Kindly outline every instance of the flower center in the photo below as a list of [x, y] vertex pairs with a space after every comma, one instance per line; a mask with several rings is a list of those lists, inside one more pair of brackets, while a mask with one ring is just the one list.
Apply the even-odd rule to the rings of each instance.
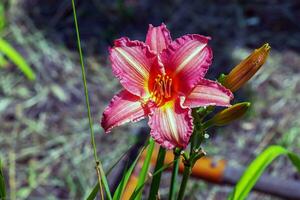
[[172, 78], [166, 75], [158, 75], [155, 80], [154, 83], [154, 85], [151, 94], [151, 99], [159, 106], [166, 102], [172, 95]]

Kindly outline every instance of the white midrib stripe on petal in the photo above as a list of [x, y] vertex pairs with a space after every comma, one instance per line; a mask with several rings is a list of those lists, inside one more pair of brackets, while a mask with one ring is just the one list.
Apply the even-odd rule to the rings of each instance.
[[[200, 95], [202, 97], [212, 98], [216, 98], [226, 100], [228, 100], [229, 97], [224, 94], [218, 90], [217, 89], [203, 86], [201, 87], [197, 86], [199, 87], [197, 87], [198, 91], [197, 90], [191, 93], [189, 97], [190, 98], [194, 99], [198, 99]], [[206, 90], [212, 90], [216, 92], [212, 93], [214, 92], [209, 93], [211, 92], [206, 92], [202, 90], [201, 90], [202, 88]], [[199, 89], [200, 87], [201, 89]]]
[[177, 131], [176, 120], [174, 116], [174, 112], [172, 112], [172, 108], [174, 107], [170, 108], [167, 108], [166, 111], [167, 118], [169, 126], [170, 127], [172, 136], [177, 140], [175, 141], [179, 141], [178, 135]]
[[149, 73], [146, 69], [145, 71], [145, 67], [140, 65], [139, 64], [136, 60], [125, 51], [121, 48], [115, 48], [116, 51], [122, 55], [125, 59], [125, 60], [129, 62], [131, 66], [133, 66], [139, 73], [139, 74], [143, 76], [145, 80], [148, 78]]
[[[115, 114], [111, 116], [110, 120], [113, 120], [118, 119], [120, 113], [122, 113], [126, 111], [126, 109], [128, 113], [130, 110], [131, 115], [132, 115], [137, 111], [138, 111], [140, 107], [139, 106], [137, 102], [137, 104], [133, 103], [135, 104], [128, 104], [125, 106], [124, 106], [117, 111], [117, 113], [113, 113]], [[128, 118], [128, 121], [130, 121], [130, 115]]]
[[176, 68], [175, 73], [179, 73], [194, 57], [198, 55], [197, 54], [203, 50], [206, 45], [207, 44], [202, 44], [199, 46], [194, 50], [193, 51], [180, 65]]

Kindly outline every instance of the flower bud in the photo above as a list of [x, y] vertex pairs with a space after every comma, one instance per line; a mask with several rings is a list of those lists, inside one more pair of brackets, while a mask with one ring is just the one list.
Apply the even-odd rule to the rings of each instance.
[[241, 87], [250, 79], [254, 76], [254, 75], [261, 67], [265, 62], [271, 48], [268, 43], [267, 43], [258, 49], [255, 49], [247, 58], [242, 61], [224, 78], [223, 83], [224, 86], [229, 89], [233, 92], [237, 90]]
[[238, 103], [230, 107], [223, 110], [218, 113], [211, 119], [204, 123], [204, 127], [207, 128], [210, 126], [222, 126], [230, 123], [231, 122], [240, 118], [246, 113], [251, 104], [248, 102], [241, 102], [243, 103]]

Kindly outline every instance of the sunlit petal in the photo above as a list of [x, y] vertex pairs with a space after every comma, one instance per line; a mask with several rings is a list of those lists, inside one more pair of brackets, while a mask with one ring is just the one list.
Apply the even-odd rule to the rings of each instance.
[[172, 40], [170, 34], [170, 33], [165, 24], [163, 24], [157, 27], [154, 27], [154, 26], [150, 24], [146, 38], [146, 44], [150, 46], [151, 50], [156, 51], [154, 52], [159, 53], [164, 49], [166, 49], [169, 44], [170, 44]]
[[205, 79], [201, 79], [198, 83], [197, 85], [192, 91], [186, 98], [184, 105], [192, 108], [195, 107], [214, 105], [219, 106], [230, 106], [230, 101], [233, 97], [233, 96], [232, 92], [224, 87], [218, 83], [217, 82]]
[[147, 96], [148, 92], [148, 82], [150, 70], [152, 65], [156, 58], [155, 53], [151, 52], [148, 46], [141, 42], [137, 41], [131, 41], [127, 38], [122, 38], [115, 41], [115, 46], [110, 49], [110, 58], [114, 75], [119, 78], [121, 83], [124, 87], [126, 89], [131, 92], [131, 93], [141, 97]]
[[112, 99], [110, 104], [104, 111], [101, 123], [102, 127], [104, 128], [105, 132], [110, 132], [110, 130], [114, 127], [119, 126], [125, 123], [130, 122], [134, 122], [138, 121], [142, 119], [148, 114], [147, 110], [140, 101], [140, 97], [134, 95], [125, 90], [123, 90]]
[[175, 147], [180, 147], [185, 148], [187, 145], [193, 129], [193, 124], [192, 120], [191, 111], [189, 108], [183, 108], [180, 102], [180, 97], [175, 101], [169, 102], [163, 106], [158, 108], [152, 108], [149, 121], [149, 125], [151, 128], [151, 133], [150, 133], [155, 140], [157, 142], [161, 145], [166, 148], [171, 149]]
[[207, 44], [210, 38], [194, 34], [186, 35], [179, 38], [172, 42], [167, 49], [162, 52], [161, 57], [163, 64], [165, 65], [166, 73], [176, 78], [177, 88], [179, 92], [187, 93], [195, 86], [199, 79], [204, 77], [212, 61], [212, 52], [210, 48]]

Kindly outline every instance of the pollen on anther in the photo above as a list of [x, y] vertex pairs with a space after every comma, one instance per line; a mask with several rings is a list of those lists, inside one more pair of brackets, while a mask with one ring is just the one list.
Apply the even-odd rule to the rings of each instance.
[[155, 81], [152, 89], [151, 96], [154, 102], [159, 106], [164, 103], [167, 99], [171, 97], [172, 87], [172, 80], [169, 76], [163, 75], [158, 75], [155, 79]]

